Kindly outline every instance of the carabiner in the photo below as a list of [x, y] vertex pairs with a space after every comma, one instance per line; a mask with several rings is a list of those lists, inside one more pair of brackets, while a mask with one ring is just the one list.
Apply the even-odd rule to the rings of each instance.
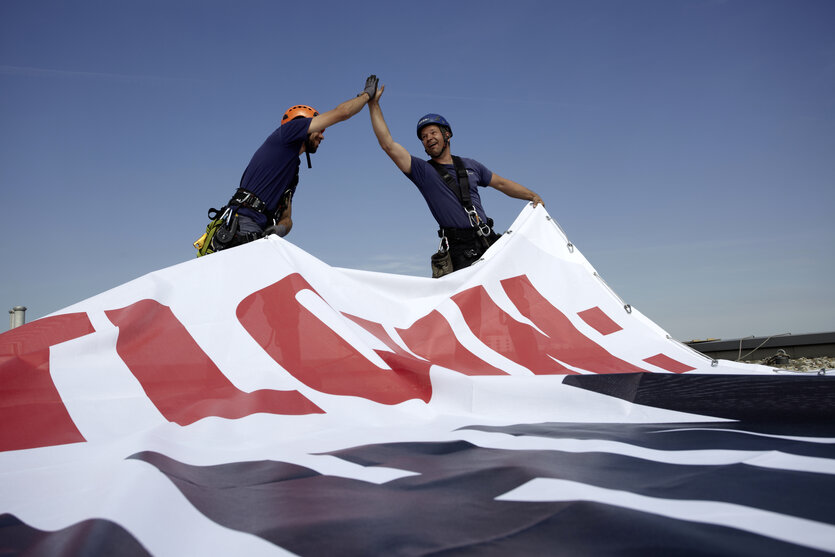
[[223, 214], [222, 214], [220, 218], [225, 221], [225, 225], [229, 226], [233, 213], [231, 207], [227, 207]]
[[469, 220], [471, 227], [475, 227], [479, 226], [480, 222], [480, 218], [477, 212], [473, 206], [472, 208], [466, 210]]

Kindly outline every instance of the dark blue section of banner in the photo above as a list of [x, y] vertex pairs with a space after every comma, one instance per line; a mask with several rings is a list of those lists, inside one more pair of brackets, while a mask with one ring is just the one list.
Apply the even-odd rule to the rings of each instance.
[[29, 526], [11, 514], [1, 514], [0, 519], [0, 555], [7, 556], [17, 555], [29, 557], [93, 557], [108, 556], [131, 557], [150, 557], [150, 553], [130, 534], [122, 527], [110, 521], [100, 519], [86, 520], [57, 531], [44, 531]]
[[[835, 520], [835, 502], [821, 494], [835, 491], [835, 481], [830, 474], [765, 468], [743, 464], [663, 463], [663, 451], [730, 449], [732, 436], [746, 443], [760, 443], [758, 450], [802, 453], [804, 442], [765, 438], [752, 440], [748, 434], [710, 430], [725, 424], [535, 424], [501, 428], [469, 427], [512, 436], [614, 440], [656, 450], [660, 456], [640, 458], [611, 451], [514, 450], [479, 447], [465, 441], [374, 444], [341, 450], [330, 455], [367, 467], [381, 466], [415, 473], [380, 485], [347, 478], [323, 475], [295, 464], [271, 461], [245, 462], [202, 467], [184, 464], [158, 453], [146, 452], [130, 457], [150, 463], [163, 472], [196, 508], [217, 524], [253, 534], [300, 555], [683, 555], [800, 556], [825, 554], [817, 550], [730, 527], [694, 522], [593, 501], [531, 502], [496, 499], [535, 478], [555, 478], [672, 501], [709, 501], [732, 504], [832, 524]], [[671, 431], [682, 427], [681, 435]]]
[[751, 422], [784, 423], [797, 422], [818, 423], [832, 432], [835, 427], [835, 376], [762, 375], [719, 375], [697, 374], [628, 373], [624, 374], [579, 375], [565, 376], [564, 384], [623, 399], [636, 404], [701, 415]]

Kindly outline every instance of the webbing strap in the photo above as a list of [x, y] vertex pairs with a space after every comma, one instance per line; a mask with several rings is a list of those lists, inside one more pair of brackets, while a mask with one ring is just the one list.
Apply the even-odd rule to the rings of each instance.
[[430, 160], [429, 162], [459, 200], [465, 210], [469, 210], [472, 206], [468, 176], [464, 165], [460, 157], [452, 156], [453, 164], [458, 178], [457, 182], [444, 166], [434, 160]]

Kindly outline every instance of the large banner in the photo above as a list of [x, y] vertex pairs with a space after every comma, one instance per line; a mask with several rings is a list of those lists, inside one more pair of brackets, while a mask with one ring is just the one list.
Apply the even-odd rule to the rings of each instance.
[[438, 280], [334, 268], [275, 236], [150, 274], [0, 336], [0, 554], [43, 555], [738, 555], [817, 555], [835, 553], [835, 385], [831, 377], [796, 374], [704, 357], [678, 342], [618, 297], [541, 207], [528, 207], [478, 264]]

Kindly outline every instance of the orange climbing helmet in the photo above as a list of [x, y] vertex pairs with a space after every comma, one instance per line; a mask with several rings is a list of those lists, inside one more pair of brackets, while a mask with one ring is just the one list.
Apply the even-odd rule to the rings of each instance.
[[311, 118], [319, 115], [318, 111], [307, 105], [294, 105], [287, 110], [282, 117], [281, 124], [288, 122], [297, 118]]

